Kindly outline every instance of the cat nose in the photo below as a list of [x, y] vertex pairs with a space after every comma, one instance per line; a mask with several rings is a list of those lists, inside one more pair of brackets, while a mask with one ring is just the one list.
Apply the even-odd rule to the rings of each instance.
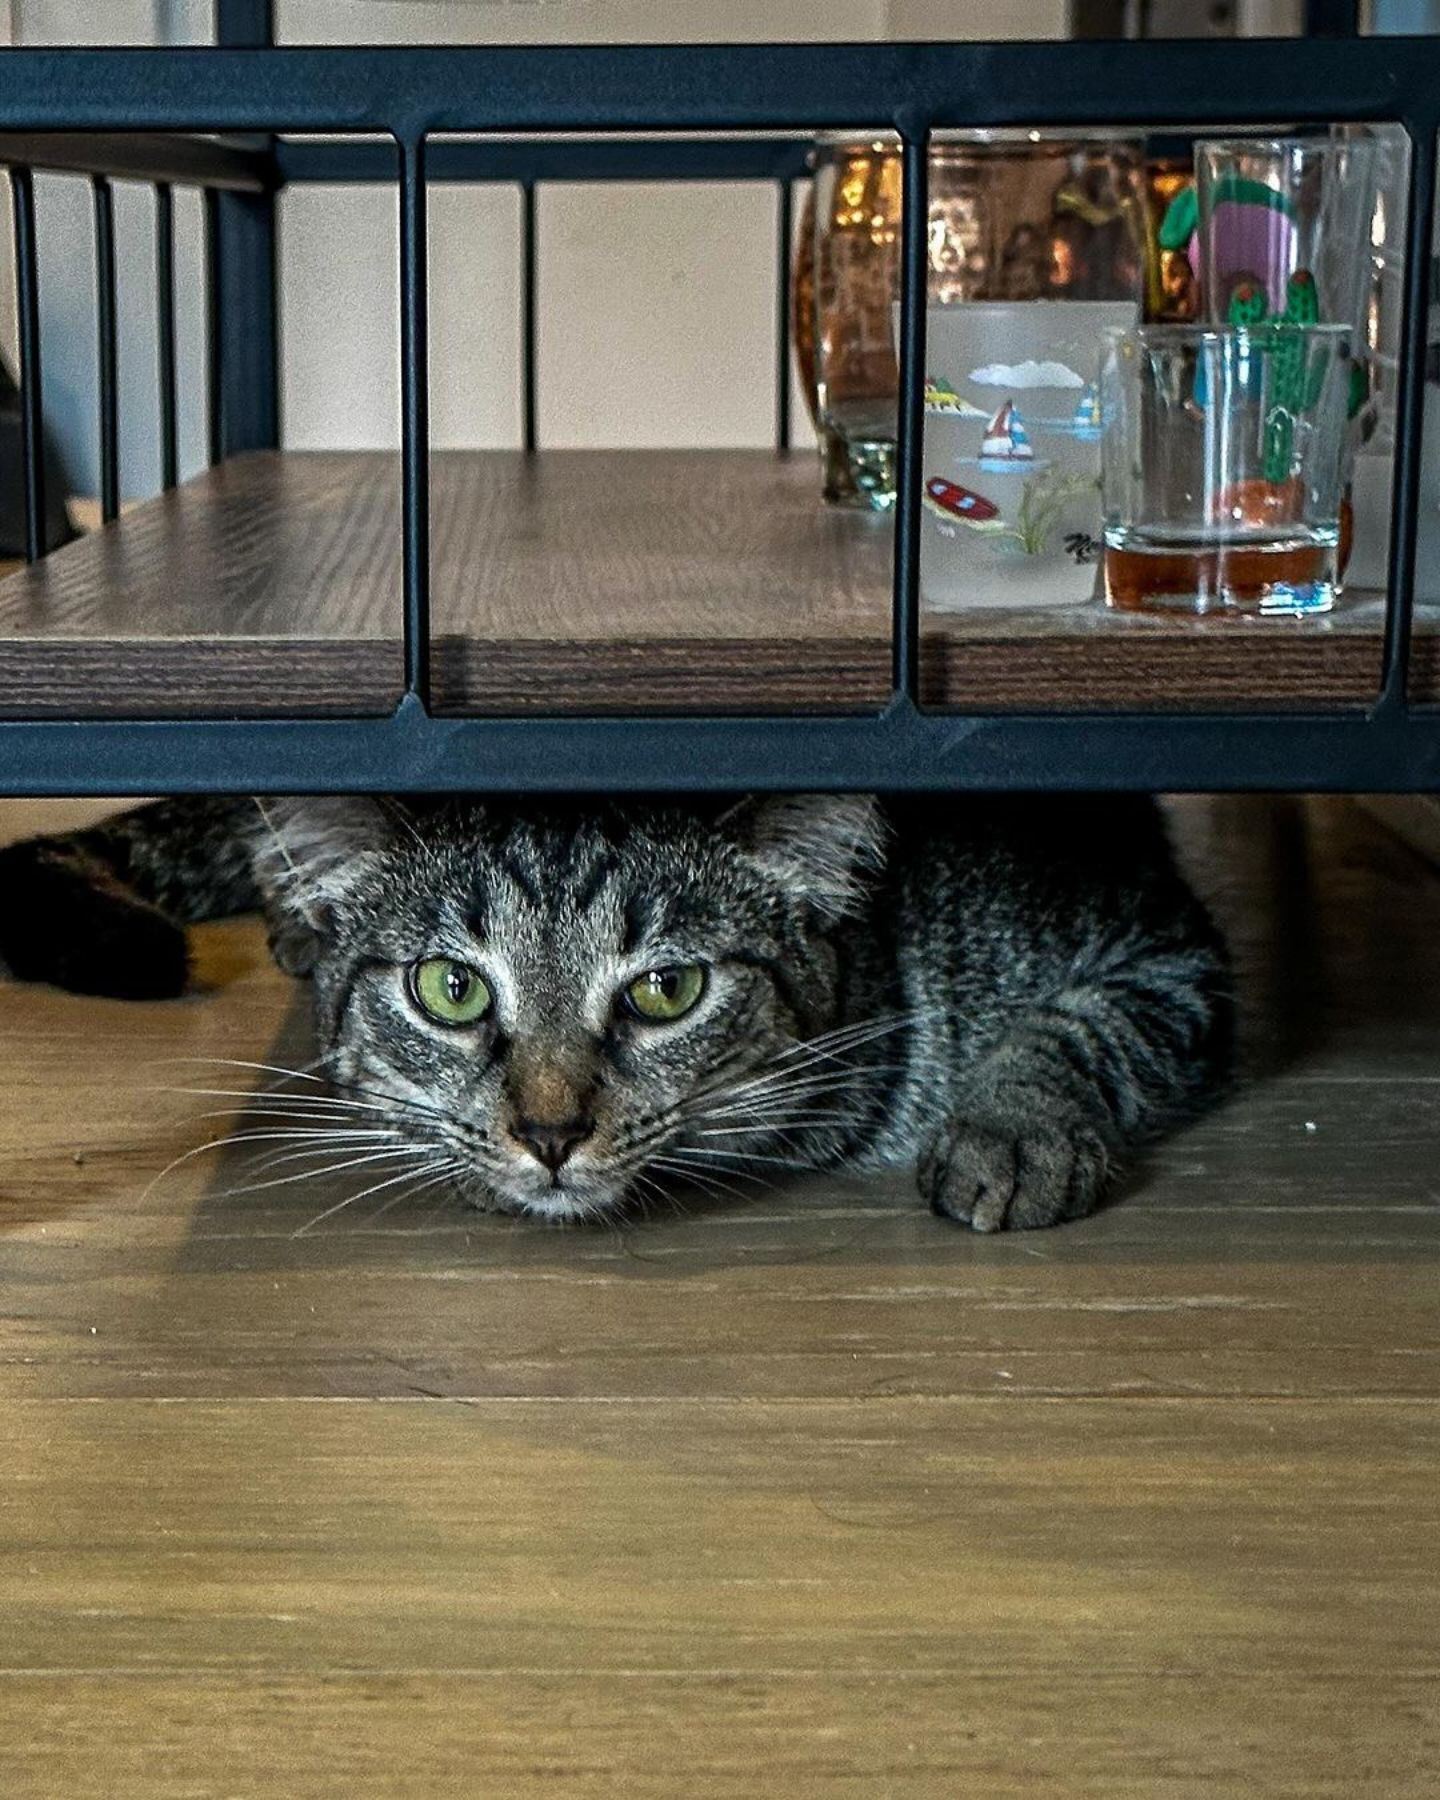
[[577, 1147], [593, 1134], [594, 1120], [579, 1117], [557, 1122], [544, 1122], [528, 1119], [519, 1119], [512, 1128], [513, 1134], [552, 1174], [558, 1171]]

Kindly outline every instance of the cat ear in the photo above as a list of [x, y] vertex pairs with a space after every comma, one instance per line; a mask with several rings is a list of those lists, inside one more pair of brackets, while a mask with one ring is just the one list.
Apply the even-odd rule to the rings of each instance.
[[800, 794], [751, 797], [731, 810], [721, 821], [755, 863], [821, 913], [835, 918], [855, 910], [863, 897], [866, 875], [883, 866], [885, 827], [874, 795]]
[[364, 797], [336, 797], [257, 799], [251, 854], [256, 881], [266, 901], [276, 959], [292, 973], [306, 973], [315, 960], [315, 936], [323, 927], [329, 910], [366, 882], [380, 853], [392, 839], [381, 804]]

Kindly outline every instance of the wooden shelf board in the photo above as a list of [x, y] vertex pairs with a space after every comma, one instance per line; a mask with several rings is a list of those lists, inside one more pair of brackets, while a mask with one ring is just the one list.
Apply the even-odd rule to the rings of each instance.
[[[433, 701], [439, 712], [839, 710], [877, 707], [889, 695], [890, 523], [820, 506], [812, 460], [753, 451], [438, 452], [432, 472]], [[0, 582], [0, 707], [18, 716], [386, 713], [402, 687], [399, 463], [387, 453], [289, 453], [239, 457]], [[1359, 595], [1324, 620], [1138, 619], [1113, 616], [1099, 606], [925, 612], [921, 687], [927, 704], [968, 708], [1308, 707], [1364, 704], [1378, 687], [1382, 620], [1379, 598]], [[1417, 619], [1412, 697], [1440, 701], [1440, 639], [1434, 610]]]
[[828, 510], [819, 501], [815, 467], [809, 456], [780, 460], [764, 452], [552, 451], [530, 459], [518, 454], [442, 453], [433, 460], [432, 573], [435, 634], [434, 701], [440, 711], [523, 711], [565, 704], [601, 711], [877, 707], [888, 698], [891, 528], [881, 517]]
[[338, 713], [385, 713], [393, 708], [403, 679], [397, 620], [400, 573], [396, 460], [386, 456], [262, 454], [236, 459], [126, 513], [121, 519], [0, 582], [0, 692], [6, 712], [23, 716]]

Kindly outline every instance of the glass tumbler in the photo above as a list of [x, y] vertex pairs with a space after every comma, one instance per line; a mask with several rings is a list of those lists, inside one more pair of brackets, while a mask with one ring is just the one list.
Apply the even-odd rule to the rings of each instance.
[[1254, 325], [1266, 318], [1284, 317], [1299, 324], [1328, 323], [1349, 326], [1357, 345], [1361, 340], [1372, 273], [1370, 236], [1377, 195], [1376, 144], [1358, 136], [1333, 134], [1322, 138], [1201, 139], [1195, 150], [1199, 226], [1196, 246], [1205, 316], [1212, 324]]
[[1101, 370], [1102, 484], [1105, 595], [1110, 606], [1121, 610], [1309, 614], [1327, 611], [1336, 600], [1348, 395], [1352, 365], [1351, 336], [1346, 326], [1302, 326], [1279, 322], [1248, 329], [1156, 324], [1111, 337]]

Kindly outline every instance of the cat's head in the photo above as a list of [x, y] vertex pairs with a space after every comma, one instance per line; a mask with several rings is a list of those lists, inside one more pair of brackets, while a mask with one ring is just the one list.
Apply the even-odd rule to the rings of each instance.
[[314, 977], [320, 1050], [339, 1093], [355, 1103], [354, 1128], [378, 1131], [377, 1152], [395, 1142], [397, 1177], [443, 1180], [478, 1205], [559, 1219], [599, 1216], [675, 1175], [721, 1186], [756, 1154], [804, 1159], [854, 1110], [853, 1075], [802, 1046], [834, 1023], [837, 964], [831, 928], [859, 903], [881, 853], [878, 813], [870, 797], [808, 795], [749, 799], [725, 810], [701, 804], [300, 800], [266, 802], [256, 841], [257, 872], [269, 897], [273, 941], [282, 964]]

